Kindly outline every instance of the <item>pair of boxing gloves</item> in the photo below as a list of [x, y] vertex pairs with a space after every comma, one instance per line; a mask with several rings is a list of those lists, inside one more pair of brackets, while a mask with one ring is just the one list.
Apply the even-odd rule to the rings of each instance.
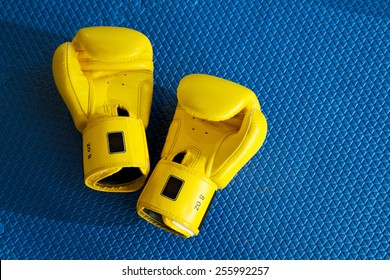
[[197, 235], [210, 205], [217, 190], [224, 188], [236, 174], [260, 148], [266, 136], [267, 124], [255, 94], [245, 87], [227, 80], [203, 74], [192, 74], [182, 78], [177, 90], [178, 104], [163, 147], [160, 160], [148, 179], [150, 164], [145, 130], [148, 125], [152, 100], [153, 82], [153, 53], [151, 44], [146, 36], [135, 30], [119, 27], [90, 27], [79, 30], [72, 41], [63, 44], [56, 49], [53, 59], [53, 76], [58, 89], [72, 116], [76, 128], [82, 133], [83, 145], [83, 163], [85, 184], [92, 189], [109, 192], [132, 192], [144, 187], [137, 203], [137, 213], [151, 224], [183, 237], [189, 237]]

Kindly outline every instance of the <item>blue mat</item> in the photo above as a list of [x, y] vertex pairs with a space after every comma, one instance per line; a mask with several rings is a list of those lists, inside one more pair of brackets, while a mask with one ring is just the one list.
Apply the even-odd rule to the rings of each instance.
[[[0, 259], [390, 259], [389, 204], [390, 167], [389, 116], [390, 5], [388, 1], [204, 1], [154, 0], [114, 1], [0, 1], [0, 105], [1, 168], [0, 173]], [[57, 46], [72, 39], [79, 28], [97, 25], [123, 26], [139, 30], [149, 37], [154, 47], [155, 85], [150, 124], [147, 132], [152, 168], [157, 163], [176, 104], [176, 89], [182, 77], [191, 73], [208, 73], [240, 83], [256, 92], [269, 125], [267, 138], [259, 153], [241, 170], [225, 190], [218, 192], [199, 236], [186, 240], [155, 228], [137, 216], [135, 206], [140, 192], [125, 194], [111, 194], [92, 191], [83, 184], [81, 135], [76, 131], [69, 113], [54, 84], [51, 69], [52, 56]]]

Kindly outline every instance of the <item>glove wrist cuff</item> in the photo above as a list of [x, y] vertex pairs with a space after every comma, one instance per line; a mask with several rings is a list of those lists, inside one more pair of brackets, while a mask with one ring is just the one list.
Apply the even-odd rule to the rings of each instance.
[[139, 215], [151, 223], [172, 233], [185, 237], [189, 237], [197, 235], [217, 189], [217, 185], [209, 179], [183, 165], [163, 159], [158, 163], [146, 185], [138, 201], [137, 207], [137, 211]]
[[84, 176], [85, 184], [89, 187], [96, 190], [111, 192], [126, 192], [138, 190], [144, 182], [149, 171], [149, 158], [144, 127], [142, 120], [128, 117], [100, 117], [90, 121], [87, 126], [83, 131], [83, 158]]

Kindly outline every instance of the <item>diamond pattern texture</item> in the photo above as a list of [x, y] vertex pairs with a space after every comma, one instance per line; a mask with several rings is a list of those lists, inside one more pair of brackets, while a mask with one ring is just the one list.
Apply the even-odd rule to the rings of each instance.
[[[389, 116], [390, 5], [388, 1], [239, 1], [120, 0], [102, 1], [35, 1], [5, 0], [0, 2], [0, 65], [0, 116], [1, 158], [0, 181], [0, 259], [390, 259], [389, 204], [390, 167]], [[112, 25], [133, 28], [142, 32], [150, 38], [154, 48], [155, 86], [150, 125], [147, 132], [152, 168], [157, 163], [176, 104], [176, 88], [181, 78], [190, 73], [208, 73], [238, 82], [256, 92], [269, 125], [267, 138], [259, 153], [238, 173], [225, 190], [219, 191], [198, 237], [186, 240], [157, 229], [136, 216], [135, 206], [139, 193], [125, 194], [109, 194], [96, 192], [84, 186], [82, 175], [81, 136], [74, 127], [69, 113], [54, 85], [51, 70], [51, 59], [56, 47], [65, 41], [71, 40], [79, 28], [97, 25]]]

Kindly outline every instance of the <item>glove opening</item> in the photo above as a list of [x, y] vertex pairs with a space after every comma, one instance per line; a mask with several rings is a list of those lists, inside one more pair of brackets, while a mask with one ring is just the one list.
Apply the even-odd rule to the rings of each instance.
[[143, 176], [143, 174], [139, 168], [131, 167], [124, 167], [118, 172], [100, 180], [97, 184], [106, 186], [109, 185], [120, 185], [135, 181]]
[[156, 222], [161, 223], [159, 224], [164, 225], [163, 219], [161, 214], [158, 213], [146, 208], [145, 209], [144, 207], [143, 212]]
[[176, 154], [172, 160], [173, 162], [181, 164], [186, 154], [186, 152], [181, 152], [177, 154]]
[[185, 237], [185, 235], [177, 231], [176, 231], [165, 224], [163, 216], [159, 213], [158, 213], [146, 208], [145, 208], [142, 210], [142, 214], [143, 218], [144, 218], [152, 224], [167, 231], [179, 236], [184, 237]]
[[129, 112], [127, 110], [120, 107], [119, 108], [118, 106], [117, 111], [118, 116], [127, 116], [127, 117], [129, 116]]
[[149, 209], [144, 208], [142, 211], [144, 215], [148, 215], [143, 217], [148, 221], [156, 226], [161, 228], [174, 234], [183, 237], [190, 237], [195, 236], [195, 233], [188, 228], [181, 224], [173, 220], [172, 220], [165, 218], [160, 214]]

